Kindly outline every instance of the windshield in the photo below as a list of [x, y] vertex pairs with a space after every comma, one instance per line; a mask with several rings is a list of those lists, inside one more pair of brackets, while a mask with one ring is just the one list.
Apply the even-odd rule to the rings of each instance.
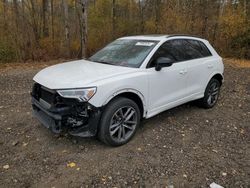
[[91, 57], [88, 59], [91, 61], [102, 63], [115, 65], [120, 66], [132, 67], [139, 68], [142, 63], [147, 56], [155, 46], [158, 42], [158, 41], [141, 40], [127, 39], [119, 39], [111, 43], [99, 51]]

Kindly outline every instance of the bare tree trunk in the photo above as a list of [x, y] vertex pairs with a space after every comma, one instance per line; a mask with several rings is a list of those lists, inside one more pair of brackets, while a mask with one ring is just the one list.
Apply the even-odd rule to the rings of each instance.
[[244, 0], [244, 11], [246, 19], [246, 20], [250, 21], [250, 1], [248, 0]]
[[23, 1], [21, 1], [21, 8], [20, 15], [21, 13], [20, 20], [20, 26], [21, 30], [19, 35], [21, 36], [20, 44], [22, 53], [22, 58], [25, 62], [29, 57], [30, 53], [28, 49], [28, 44], [27, 40], [29, 36], [28, 35], [27, 30], [25, 14], [25, 2]]
[[78, 1], [80, 5], [80, 12], [79, 16], [80, 24], [80, 49], [81, 47], [80, 51], [79, 58], [86, 58], [87, 54], [87, 33], [88, 35], [87, 30], [87, 0], [78, 0]]
[[68, 8], [68, 4], [66, 0], [62, 0], [64, 12], [64, 25], [65, 35], [65, 39], [67, 51], [67, 57], [70, 57], [70, 44], [69, 29], [69, 15]]
[[54, 32], [55, 34], [54, 29], [54, 2], [55, 1], [51, 0], [51, 28], [52, 40], [53, 48], [54, 46], [55, 41]]
[[35, 38], [35, 42], [36, 46], [40, 46], [39, 45], [40, 34], [39, 34], [37, 21], [35, 15], [36, 10], [34, 2], [34, 0], [30, 0], [31, 6], [31, 13], [32, 19], [31, 17], [32, 21], [32, 28]]
[[116, 5], [116, 0], [112, 0], [112, 37], [115, 38], [116, 32], [116, 7], [115, 9]]
[[3, 6], [3, 17], [4, 23], [3, 24], [4, 32], [8, 31], [7, 30], [7, 24], [6, 15], [7, 9], [6, 4], [6, 0], [2, 0]]
[[219, 29], [220, 24], [219, 26], [220, 19], [223, 14], [225, 5], [227, 2], [226, 0], [222, 0], [219, 2], [218, 9], [218, 16], [216, 22], [214, 26], [214, 29], [212, 41], [214, 42], [216, 38], [218, 32], [220, 28]]
[[202, 0], [200, 0], [200, 4], [201, 10], [200, 15], [202, 15], [202, 24], [201, 35], [204, 37], [206, 37], [207, 32], [205, 31], [207, 31], [208, 19], [208, 9], [207, 11], [208, 7], [208, 0], [205, 0], [205, 2]]
[[140, 17], [140, 32], [143, 33], [144, 33], [144, 9], [142, 3], [143, 3], [142, 0], [139, 0], [139, 4], [137, 5], [139, 5]]
[[160, 14], [161, 0], [155, 0], [154, 7], [155, 5], [155, 33], [158, 33], [159, 29]]
[[17, 52], [16, 50], [17, 56], [18, 57], [22, 59], [22, 55], [20, 43], [19, 39], [18, 35], [19, 37], [19, 30], [20, 32], [19, 23], [19, 13], [18, 4], [17, 0], [13, 0], [13, 9], [14, 13], [15, 25], [14, 39], [17, 47]]
[[42, 3], [42, 9], [43, 7], [42, 11], [43, 9], [42, 13], [43, 25], [43, 30], [42, 28], [43, 32], [41, 33], [43, 33], [43, 37], [48, 37], [49, 35], [48, 21], [49, 19], [48, 9], [49, 3], [48, 5], [48, 0], [43, 0]]
[[18, 22], [19, 16], [18, 4], [17, 0], [13, 0], [13, 6], [15, 17], [15, 23], [17, 31], [18, 33], [19, 27], [19, 20]]

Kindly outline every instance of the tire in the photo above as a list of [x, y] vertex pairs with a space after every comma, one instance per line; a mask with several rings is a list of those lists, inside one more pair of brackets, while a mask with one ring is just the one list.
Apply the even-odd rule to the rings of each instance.
[[110, 102], [108, 104], [105, 108], [102, 116], [100, 121], [100, 125], [98, 135], [99, 139], [103, 142], [108, 145], [115, 146], [120, 146], [125, 144], [130, 141], [135, 134], [139, 124], [140, 124], [140, 111], [138, 105], [133, 101], [127, 98], [120, 97], [114, 99]]
[[209, 82], [207, 86], [205, 91], [204, 96], [202, 99], [198, 100], [198, 102], [199, 106], [200, 106], [207, 109], [211, 108], [215, 106], [218, 100], [220, 91], [221, 84], [220, 83], [217, 79], [213, 78], [209, 81]]

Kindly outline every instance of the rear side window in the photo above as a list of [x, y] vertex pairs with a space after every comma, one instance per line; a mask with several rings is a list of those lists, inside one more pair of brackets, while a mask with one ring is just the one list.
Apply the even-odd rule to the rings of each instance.
[[203, 42], [197, 40], [193, 40], [187, 39], [188, 40], [183, 40], [183, 44], [185, 47], [186, 52], [185, 50], [185, 52], [187, 57], [186, 56], [186, 60], [199, 58], [211, 56], [212, 55], [210, 51], [208, 49]]
[[200, 45], [200, 47], [203, 57], [213, 56], [212, 55], [212, 54], [204, 43], [200, 41], [198, 41]]
[[208, 48], [206, 46], [203, 42], [197, 40], [187, 39], [174, 39], [166, 42], [160, 47], [159, 48], [154, 55], [149, 64], [148, 67], [154, 67], [155, 65], [155, 60], [160, 57], [167, 57], [171, 59], [175, 62], [180, 62], [195, 59], [207, 57], [212, 55]]

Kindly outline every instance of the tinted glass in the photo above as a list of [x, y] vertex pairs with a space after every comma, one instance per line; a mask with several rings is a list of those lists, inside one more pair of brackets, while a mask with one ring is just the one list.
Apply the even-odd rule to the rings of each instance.
[[155, 60], [160, 57], [165, 57], [169, 58], [173, 60], [173, 62], [176, 62], [185, 60], [185, 54], [183, 52], [183, 48], [182, 41], [180, 40], [171, 40], [166, 42], [161, 46], [159, 48], [154, 55], [150, 62], [148, 67], [154, 67], [155, 65]]
[[203, 42], [199, 41], [200, 47], [201, 52], [204, 57], [207, 57], [212, 55], [208, 48], [206, 46]]
[[160, 57], [167, 57], [171, 59], [175, 62], [178, 62], [190, 60], [200, 58], [211, 56], [212, 54], [203, 42], [197, 40], [185, 39], [173, 39], [175, 40], [170, 40], [164, 43], [156, 52], [151, 60], [148, 67], [154, 67], [155, 65], [155, 60]]
[[123, 39], [121, 40], [117, 40], [111, 43], [99, 51], [91, 57], [90, 56], [89, 60], [96, 62], [107, 64], [118, 65], [116, 66], [136, 67], [140, 67], [141, 64], [158, 42], [158, 41], [141, 40]]
[[164, 43], [162, 47], [164, 48], [167, 53], [167, 54], [171, 54], [174, 57], [175, 61], [176, 62], [180, 61], [184, 61], [185, 59], [185, 55], [183, 46], [182, 41], [183, 40], [169, 40], [171, 41], [167, 41], [165, 44]]
[[188, 40], [183, 41], [185, 48], [186, 58], [187, 60], [190, 59], [202, 58], [203, 57], [211, 56], [211, 52], [208, 49], [203, 42], [196, 40], [192, 40], [186, 39]]

